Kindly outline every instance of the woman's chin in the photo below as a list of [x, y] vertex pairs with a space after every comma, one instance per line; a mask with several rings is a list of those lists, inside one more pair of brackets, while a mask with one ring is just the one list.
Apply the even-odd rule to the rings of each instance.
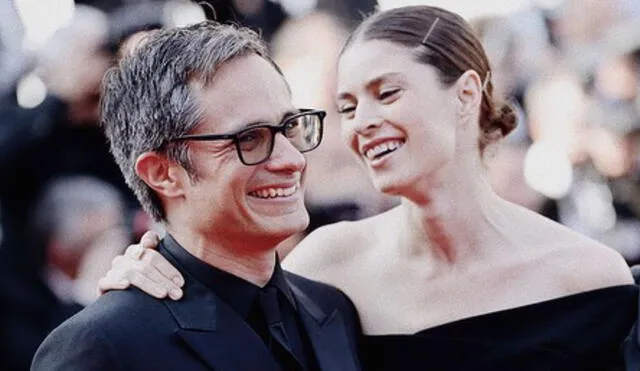
[[378, 178], [373, 181], [374, 188], [378, 191], [387, 195], [394, 196], [401, 196], [401, 192], [400, 189], [399, 184], [388, 179], [380, 179]]

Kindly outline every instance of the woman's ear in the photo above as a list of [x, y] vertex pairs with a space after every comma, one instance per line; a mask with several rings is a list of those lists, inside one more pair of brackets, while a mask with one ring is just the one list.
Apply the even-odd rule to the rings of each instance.
[[147, 185], [161, 196], [168, 198], [181, 197], [184, 193], [184, 177], [188, 176], [183, 168], [175, 169], [179, 166], [171, 161], [165, 156], [154, 152], [145, 152], [138, 157], [135, 164], [135, 170], [137, 174]]
[[482, 102], [483, 88], [482, 80], [476, 71], [472, 70], [468, 70], [462, 74], [456, 83], [456, 88], [457, 98], [459, 105], [458, 112], [461, 117], [468, 117], [479, 112], [479, 108]]

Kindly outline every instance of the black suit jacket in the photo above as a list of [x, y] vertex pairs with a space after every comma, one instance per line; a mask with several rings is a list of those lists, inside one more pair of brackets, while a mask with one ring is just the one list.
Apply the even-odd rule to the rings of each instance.
[[[184, 297], [181, 301], [158, 300], [135, 289], [110, 292], [54, 330], [41, 345], [36, 354], [31, 369], [36, 371], [77, 370], [107, 371], [128, 370], [154, 370], [278, 371], [280, 367], [262, 340], [241, 317], [216, 295], [187, 272], [181, 271], [185, 278]], [[356, 311], [349, 299], [337, 289], [285, 271], [285, 276], [294, 294], [302, 322], [306, 329], [321, 369], [331, 371], [355, 371], [361, 369], [358, 353], [358, 344], [361, 331]], [[161, 244], [159, 251], [176, 266], [180, 266]]]
[[39, 345], [51, 331], [83, 308], [80, 304], [63, 302], [57, 297], [40, 277], [26, 277], [12, 273], [8, 274], [0, 268], [0, 371], [25, 371], [29, 370], [32, 359]]

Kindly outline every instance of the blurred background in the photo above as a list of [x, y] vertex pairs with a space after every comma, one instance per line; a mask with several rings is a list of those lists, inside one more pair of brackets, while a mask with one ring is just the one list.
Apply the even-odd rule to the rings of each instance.
[[[339, 138], [339, 122], [333, 102], [337, 55], [350, 30], [374, 10], [413, 4], [437, 5], [461, 14], [472, 24], [490, 56], [493, 80], [500, 97], [518, 109], [519, 125], [515, 132], [490, 150], [486, 164], [496, 191], [505, 198], [533, 210], [621, 251], [630, 266], [640, 262], [640, 0], [510, 0], [483, 2], [467, 0], [404, 1], [400, 0], [212, 0], [195, 2], [174, 0], [0, 0], [0, 370], [27, 370], [35, 349], [50, 330], [95, 298], [96, 281], [107, 271], [112, 258], [148, 229], [154, 227], [124, 183], [97, 123], [100, 78], [114, 62], [122, 42], [139, 31], [194, 23], [206, 18], [240, 23], [258, 30], [268, 42], [272, 53], [292, 87], [295, 106], [318, 107], [328, 111], [323, 146], [308, 155], [307, 203], [312, 217], [310, 230], [327, 223], [363, 218], [393, 207], [398, 201], [377, 193]], [[279, 247], [284, 256], [301, 236], [296, 236]]]

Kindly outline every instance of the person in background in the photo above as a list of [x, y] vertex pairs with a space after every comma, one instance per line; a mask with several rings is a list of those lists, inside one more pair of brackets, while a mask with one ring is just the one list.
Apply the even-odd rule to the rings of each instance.
[[46, 186], [43, 194], [29, 218], [30, 239], [35, 249], [31, 251], [29, 257], [39, 268], [37, 275], [26, 277], [16, 277], [9, 282], [3, 282], [0, 296], [7, 305], [3, 307], [3, 315], [0, 319], [0, 349], [4, 356], [0, 362], [3, 370], [13, 371], [28, 370], [32, 359], [38, 346], [50, 331], [95, 299], [95, 286], [98, 280], [109, 268], [104, 265], [120, 252], [118, 245], [126, 244], [129, 239], [124, 220], [124, 205], [119, 192], [110, 184], [92, 177], [79, 176], [57, 178]]
[[30, 257], [30, 253], [35, 247], [31, 246], [29, 237], [31, 233], [28, 219], [48, 184], [55, 179], [67, 176], [93, 176], [116, 187], [126, 202], [128, 212], [134, 213], [140, 207], [126, 184], [110, 154], [106, 140], [98, 124], [99, 86], [104, 73], [111, 63], [111, 56], [101, 47], [107, 38], [108, 28], [104, 15], [95, 9], [79, 7], [68, 27], [59, 31], [48, 44], [41, 60], [40, 70], [47, 87], [48, 95], [38, 106], [31, 108], [20, 107], [14, 93], [0, 98], [0, 171], [3, 181], [0, 185], [0, 215], [3, 234], [0, 243], [0, 279], [10, 283], [13, 278], [37, 275], [39, 267]]
[[[86, 6], [76, 6], [75, 12], [68, 25], [58, 31], [39, 51], [36, 66], [30, 65], [32, 54], [16, 48], [10, 49], [13, 58], [24, 62], [18, 72], [22, 74], [32, 73], [40, 77], [46, 88], [45, 99], [34, 107], [25, 104], [17, 97], [22, 96], [16, 80], [20, 74], [13, 74], [0, 93], [0, 173], [3, 181], [0, 185], [0, 292], [4, 305], [0, 306], [0, 318], [33, 318], [43, 313], [43, 321], [33, 324], [23, 321], [9, 322], [0, 328], [11, 334], [3, 337], [0, 353], [0, 368], [4, 370], [26, 370], [38, 344], [59, 321], [48, 322], [51, 317], [46, 314], [47, 306], [54, 298], [43, 282], [44, 245], [34, 240], [32, 217], [38, 208], [37, 204], [54, 181], [62, 178], [80, 176], [93, 177], [114, 187], [126, 203], [126, 218], [130, 219], [139, 209], [135, 196], [131, 193], [110, 154], [106, 140], [98, 124], [99, 87], [103, 73], [113, 61], [107, 47], [110, 29], [106, 14], [96, 9]], [[115, 246], [107, 246], [105, 252], [113, 252]], [[102, 275], [103, 270], [96, 269], [94, 274]], [[10, 19], [2, 25], [11, 26]], [[126, 241], [132, 241], [128, 231]], [[104, 258], [109, 260], [112, 255], [105, 254]], [[2, 14], [10, 18], [13, 13]], [[33, 328], [38, 329], [33, 337]], [[14, 338], [13, 334], [24, 334]]]

